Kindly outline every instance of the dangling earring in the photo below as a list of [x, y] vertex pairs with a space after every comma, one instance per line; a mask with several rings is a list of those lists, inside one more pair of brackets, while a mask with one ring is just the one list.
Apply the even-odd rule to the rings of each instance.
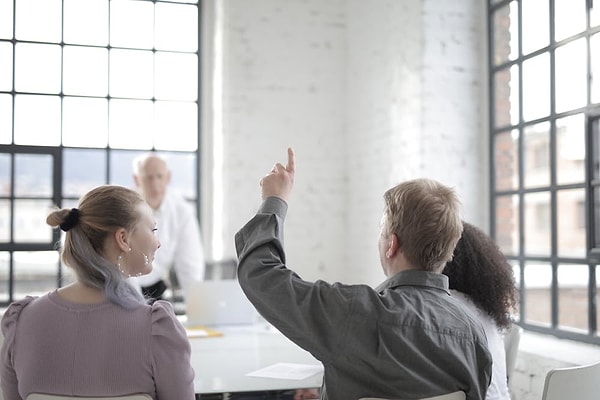
[[121, 263], [123, 259], [121, 254], [120, 253], [117, 259], [117, 264], [116, 262], [117, 267], [122, 274], [127, 277], [131, 277], [131, 275], [130, 274], [125, 272], [122, 267]]

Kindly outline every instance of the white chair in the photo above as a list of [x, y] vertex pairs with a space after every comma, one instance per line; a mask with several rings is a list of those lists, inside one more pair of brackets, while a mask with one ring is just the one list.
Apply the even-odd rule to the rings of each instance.
[[[417, 400], [466, 400], [466, 396], [465, 392], [461, 391], [457, 391], [452, 393], [431, 397], [419, 399]], [[358, 400], [402, 400], [400, 399], [386, 399], [370, 397], [366, 397], [368, 398], [362, 398]]]
[[572, 367], [556, 368], [549, 371], [546, 376], [543, 391], [542, 400], [563, 400], [567, 399], [586, 400], [597, 400], [600, 396], [600, 362]]
[[57, 395], [34, 393], [32, 393], [27, 396], [26, 400], [152, 400], [151, 396], [147, 394], [134, 394], [122, 396], [112, 397], [89, 397], [69, 396]]
[[505, 354], [506, 368], [507, 380], [510, 384], [516, 363], [521, 335], [524, 329], [518, 325], [513, 324], [510, 330], [505, 333], [504, 340]]

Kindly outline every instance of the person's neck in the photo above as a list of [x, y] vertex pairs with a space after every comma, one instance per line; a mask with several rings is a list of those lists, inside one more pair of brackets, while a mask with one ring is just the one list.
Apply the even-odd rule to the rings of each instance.
[[95, 304], [105, 302], [106, 298], [104, 294], [100, 289], [89, 287], [78, 281], [64, 287], [58, 289], [59, 296], [64, 299], [73, 303], [86, 304]]

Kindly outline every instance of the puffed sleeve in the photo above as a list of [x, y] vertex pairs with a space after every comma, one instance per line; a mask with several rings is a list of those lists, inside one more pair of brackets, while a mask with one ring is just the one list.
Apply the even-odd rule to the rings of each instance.
[[178, 399], [185, 400], [194, 400], [195, 396], [193, 383], [194, 373], [190, 363], [191, 349], [185, 330], [181, 323], [177, 320], [171, 303], [164, 301], [156, 301], [152, 307], [152, 339], [151, 348], [153, 361], [154, 377], [156, 385], [157, 399], [162, 400]]
[[13, 348], [16, 335], [17, 324], [20, 314], [24, 307], [28, 305], [35, 297], [28, 296], [21, 300], [13, 302], [6, 310], [2, 318], [1, 327], [3, 338], [2, 346], [0, 352], [2, 358], [0, 370], [0, 381], [4, 400], [20, 400], [22, 399], [18, 391], [18, 382], [13, 361]]

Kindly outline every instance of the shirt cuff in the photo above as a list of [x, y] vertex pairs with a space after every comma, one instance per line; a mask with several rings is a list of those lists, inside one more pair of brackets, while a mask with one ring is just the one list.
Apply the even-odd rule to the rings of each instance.
[[262, 203], [259, 209], [258, 213], [274, 214], [281, 218], [285, 218], [287, 211], [288, 205], [283, 199], [274, 196], [270, 196], [265, 199]]

